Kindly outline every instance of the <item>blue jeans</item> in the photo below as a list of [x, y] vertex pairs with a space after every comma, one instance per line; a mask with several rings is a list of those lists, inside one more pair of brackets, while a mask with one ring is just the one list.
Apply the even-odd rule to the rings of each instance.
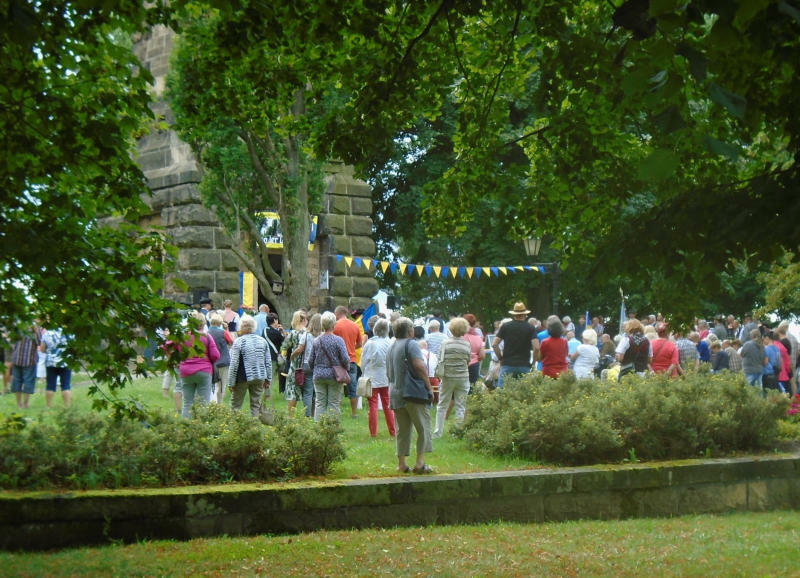
[[356, 393], [357, 392], [358, 370], [358, 365], [354, 362], [349, 363], [349, 372], [351, 380], [347, 388], [347, 397], [351, 399], [358, 397]]
[[763, 374], [760, 373], [756, 374], [744, 374], [749, 384], [755, 386], [759, 388], [763, 388], [762, 378]]
[[504, 380], [504, 375], [510, 374], [514, 377], [530, 373], [532, 368], [528, 365], [524, 366], [512, 366], [502, 365], [499, 374], [497, 387], [501, 389], [503, 388]]
[[37, 369], [37, 365], [27, 366], [12, 365], [12, 384], [11, 391], [17, 393], [34, 394], [35, 390], [36, 375]]

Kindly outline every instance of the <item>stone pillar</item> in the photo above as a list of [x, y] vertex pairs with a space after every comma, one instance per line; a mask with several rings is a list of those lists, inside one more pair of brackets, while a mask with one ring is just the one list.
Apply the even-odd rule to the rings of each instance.
[[340, 163], [331, 163], [327, 169], [329, 185], [323, 208], [324, 214], [320, 228], [320, 236], [324, 239], [320, 256], [321, 267], [327, 268], [330, 273], [328, 293], [324, 301], [325, 307], [330, 309], [342, 304], [352, 310], [365, 308], [370, 305], [379, 287], [375, 275], [375, 269], [355, 266], [348, 268], [344, 260], [337, 261], [336, 254], [367, 259], [374, 259], [376, 245], [372, 238], [372, 210], [371, 189], [368, 184], [353, 177], [353, 168]]
[[[140, 139], [138, 161], [148, 181], [153, 196], [147, 200], [153, 212], [149, 221], [164, 228], [178, 250], [176, 269], [165, 281], [165, 296], [183, 303], [193, 304], [206, 294], [213, 299], [215, 307], [221, 308], [223, 299], [229, 298], [239, 305], [239, 262], [231, 250], [232, 240], [223, 230], [216, 216], [203, 205], [197, 187], [200, 181], [200, 172], [189, 146], [181, 141], [174, 130], [155, 131]], [[154, 75], [156, 99], [152, 105], [155, 115], [171, 123], [175, 120], [163, 97], [175, 32], [163, 26], [155, 26], [138, 41], [134, 50], [143, 64]]]

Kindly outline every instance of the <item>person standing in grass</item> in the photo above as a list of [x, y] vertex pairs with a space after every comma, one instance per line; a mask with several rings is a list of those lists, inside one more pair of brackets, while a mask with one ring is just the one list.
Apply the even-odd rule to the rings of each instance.
[[368, 427], [371, 437], [376, 438], [378, 434], [378, 405], [379, 397], [382, 406], [386, 423], [389, 433], [393, 439], [396, 435], [396, 429], [394, 413], [390, 408], [389, 393], [389, 383], [387, 373], [387, 353], [391, 343], [388, 337], [389, 325], [387, 320], [378, 318], [375, 323], [372, 330], [374, 335], [364, 345], [361, 358], [363, 376], [369, 378], [372, 383], [372, 395], [369, 399]]
[[69, 407], [71, 403], [71, 377], [72, 371], [63, 360], [64, 350], [69, 342], [61, 327], [49, 330], [43, 335], [40, 351], [45, 354], [46, 378], [46, 387], [45, 398], [47, 407], [51, 407], [53, 398], [59, 383], [61, 388], [63, 402], [65, 407]]
[[307, 313], [303, 310], [296, 310], [292, 316], [291, 329], [281, 348], [281, 353], [287, 361], [286, 384], [284, 394], [288, 404], [288, 412], [291, 417], [294, 413], [298, 399], [302, 399], [305, 409], [305, 417], [311, 417], [313, 413], [312, 407], [313, 389], [313, 382], [306, 379], [302, 385], [298, 385], [296, 381], [296, 369], [304, 369], [304, 362], [313, 344], [313, 338], [307, 330], [308, 320]]
[[12, 371], [12, 382], [11, 391], [15, 393], [18, 409], [28, 409], [30, 395], [34, 393], [37, 375], [38, 355], [38, 347], [41, 343], [38, 330], [34, 325], [28, 334], [22, 335], [19, 340], [15, 342], [11, 353]]
[[228, 383], [231, 394], [231, 409], [238, 411], [242, 408], [245, 395], [249, 394], [251, 416], [257, 417], [260, 413], [262, 400], [265, 388], [269, 388], [272, 371], [272, 363], [269, 344], [265, 338], [255, 333], [257, 325], [255, 320], [250, 315], [245, 315], [240, 319], [239, 328], [239, 336], [235, 340], [230, 350], [230, 367], [228, 375]]
[[469, 363], [472, 351], [472, 345], [464, 336], [468, 333], [470, 326], [465, 318], [459, 317], [450, 321], [450, 329], [452, 337], [446, 339], [441, 343], [438, 365], [444, 369], [441, 380], [439, 395], [436, 412], [436, 425], [432, 435], [433, 439], [441, 439], [449, 405], [453, 400], [455, 415], [455, 419], [459, 422], [463, 420], [466, 412], [466, 402], [470, 387]]
[[[395, 413], [397, 428], [396, 442], [399, 472], [423, 474], [432, 473], [432, 469], [424, 462], [424, 454], [432, 452], [430, 402], [422, 403], [408, 401], [403, 397], [406, 389], [406, 372], [410, 371], [423, 381], [431, 399], [433, 394], [421, 349], [414, 339], [414, 324], [408, 317], [400, 317], [393, 323], [393, 332], [396, 339], [387, 353], [387, 374], [390, 385], [390, 404]], [[412, 428], [417, 431], [416, 460], [413, 469], [408, 466], [406, 458], [411, 454]]]
[[742, 361], [742, 369], [749, 384], [763, 390], [763, 380], [764, 368], [767, 363], [767, 359], [761, 337], [761, 332], [757, 328], [751, 330], [748, 336], [748, 341], [744, 343], [740, 353]]
[[213, 339], [205, 333], [206, 319], [202, 313], [195, 313], [189, 321], [189, 325], [195, 332], [183, 345], [191, 351], [190, 356], [180, 363], [179, 369], [181, 378], [183, 401], [182, 417], [187, 418], [191, 416], [191, 408], [195, 401], [203, 405], [207, 404], [210, 398], [213, 365], [219, 358], [220, 354]]
[[[225, 387], [228, 382], [228, 377], [230, 361], [230, 354], [229, 347], [232, 343], [232, 339], [223, 328], [223, 317], [216, 312], [209, 315], [210, 324], [209, 333], [213, 340], [220, 354], [219, 358], [214, 365], [214, 375], [212, 382], [216, 384], [216, 388], [214, 394], [216, 403], [223, 403]], [[230, 343], [227, 339], [231, 339]]]
[[542, 374], [549, 377], [556, 378], [562, 373], [567, 371], [568, 367], [567, 361], [568, 351], [568, 345], [566, 340], [562, 336], [565, 334], [563, 322], [555, 315], [551, 315], [547, 320], [546, 327], [547, 327], [548, 337], [542, 340], [540, 345], [534, 349], [534, 360], [542, 362]]
[[350, 359], [345, 342], [342, 338], [334, 334], [334, 329], [337, 321], [334, 313], [328, 311], [322, 314], [320, 321], [323, 333], [315, 339], [308, 360], [310, 368], [312, 372], [316, 401], [314, 417], [315, 421], [321, 420], [324, 415], [329, 414], [335, 417], [338, 422], [341, 418], [341, 406], [343, 391], [343, 385], [336, 381], [333, 366], [338, 365], [349, 370]]

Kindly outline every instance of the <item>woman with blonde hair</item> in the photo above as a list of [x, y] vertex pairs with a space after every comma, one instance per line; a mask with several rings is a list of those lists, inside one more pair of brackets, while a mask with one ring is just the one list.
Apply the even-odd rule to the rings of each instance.
[[456, 420], [460, 422], [464, 417], [466, 409], [466, 401], [470, 387], [468, 366], [471, 354], [471, 343], [465, 337], [470, 327], [468, 322], [463, 316], [450, 320], [449, 329], [452, 337], [446, 339], [442, 342], [439, 352], [438, 367], [443, 369], [439, 373], [441, 380], [436, 415], [436, 424], [432, 437], [437, 439], [442, 437], [444, 425], [449, 404], [453, 400]]
[[[308, 316], [304, 310], [298, 310], [293, 313], [291, 324], [291, 330], [281, 346], [281, 353], [287, 361], [288, 365], [286, 372], [286, 383], [284, 395], [287, 400], [289, 415], [293, 415], [298, 399], [302, 398], [306, 417], [312, 417], [313, 381], [305, 379], [305, 362], [313, 344], [313, 338], [307, 330]], [[303, 383], [298, 385], [296, 371], [303, 368]]]
[[643, 376], [648, 369], [652, 358], [652, 344], [644, 334], [644, 327], [638, 319], [633, 318], [626, 322], [624, 326], [625, 335], [623, 335], [615, 350], [616, 356], [621, 365], [618, 380], [621, 380], [624, 375], [635, 372]]
[[599, 350], [597, 347], [597, 333], [590, 328], [583, 331], [582, 336], [582, 343], [571, 356], [573, 363], [573, 368], [576, 378], [583, 379], [594, 377], [594, 370], [599, 364]]

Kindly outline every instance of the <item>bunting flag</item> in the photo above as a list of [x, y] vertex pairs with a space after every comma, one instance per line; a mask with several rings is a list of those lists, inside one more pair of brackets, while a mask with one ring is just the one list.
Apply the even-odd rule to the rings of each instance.
[[412, 264], [395, 261], [380, 261], [364, 257], [356, 257], [337, 254], [336, 258], [337, 262], [344, 261], [348, 267], [362, 267], [368, 270], [374, 269], [384, 272], [390, 271], [394, 274], [399, 270], [400, 274], [411, 276], [415, 274], [419, 277], [425, 276], [439, 278], [455, 277], [479, 278], [483, 275], [490, 277], [497, 277], [524, 272], [537, 272], [542, 274], [546, 273], [545, 265], [505, 265], [471, 266], [438, 265], [426, 264]]

